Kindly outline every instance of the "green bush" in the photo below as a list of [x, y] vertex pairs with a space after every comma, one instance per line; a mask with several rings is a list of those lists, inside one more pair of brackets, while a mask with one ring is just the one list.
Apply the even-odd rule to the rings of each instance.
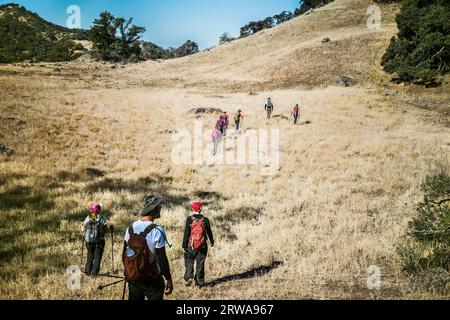
[[399, 249], [399, 253], [402, 259], [404, 271], [408, 274], [412, 276], [413, 282], [416, 289], [424, 289], [436, 291], [443, 291], [448, 290], [450, 278], [450, 175], [442, 168], [437, 174], [427, 177], [421, 186], [424, 193], [424, 200], [417, 205], [416, 214], [414, 218], [409, 224], [408, 237], [405, 243]]
[[395, 73], [399, 76], [396, 80], [403, 82], [412, 82], [429, 86], [433, 86], [437, 84], [438, 76], [446, 74], [450, 72], [450, 1], [446, 0], [403, 0], [401, 11], [396, 19], [399, 30], [397, 37], [393, 37], [388, 48], [381, 61], [385, 71], [391, 73]]

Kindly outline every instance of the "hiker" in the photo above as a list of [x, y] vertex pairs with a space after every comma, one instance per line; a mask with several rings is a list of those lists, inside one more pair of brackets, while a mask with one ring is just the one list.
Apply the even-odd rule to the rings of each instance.
[[223, 134], [225, 137], [229, 126], [229, 116], [227, 112], [225, 110], [222, 115], [222, 116], [225, 121], [224, 126], [224, 130]]
[[222, 136], [225, 136], [226, 130], [226, 121], [223, 115], [222, 114], [216, 122], [215, 128], [221, 131]]
[[244, 115], [243, 115], [241, 110], [237, 110], [239, 111], [235, 114], [234, 119], [236, 131], [238, 131], [239, 130], [244, 117]]
[[267, 110], [267, 116], [269, 120], [270, 118], [274, 108], [273, 103], [270, 97], [269, 97], [266, 102], [265, 107], [266, 112]]
[[139, 212], [140, 219], [132, 224], [127, 230], [125, 234], [122, 258], [124, 265], [124, 272], [126, 280], [129, 285], [129, 300], [163, 300], [164, 294], [169, 295], [173, 292], [173, 286], [170, 268], [165, 248], [168, 243], [166, 234], [164, 228], [155, 224], [155, 220], [160, 218], [162, 208], [161, 204], [162, 200], [152, 195], [145, 197], [141, 202], [142, 209]]
[[291, 117], [295, 118], [294, 119], [294, 124], [295, 126], [298, 122], [300, 115], [299, 111], [300, 111], [299, 105], [297, 103], [294, 107], [293, 112], [292, 110]]
[[213, 140], [213, 154], [214, 156], [217, 154], [219, 145], [222, 135], [221, 131], [219, 129], [215, 128], [214, 128], [211, 134], [211, 136]]
[[[107, 230], [107, 221], [104, 215], [101, 214], [102, 207], [101, 204], [94, 204], [89, 209], [91, 213], [88, 215], [82, 224], [82, 229], [84, 241], [87, 249], [87, 259], [84, 272], [88, 275], [95, 275], [99, 274], [101, 262], [105, 246], [105, 237]], [[112, 233], [112, 227], [110, 229]]]
[[[214, 245], [214, 240], [209, 219], [202, 215], [202, 205], [199, 201], [192, 204], [193, 215], [188, 217], [186, 221], [185, 229], [182, 246], [184, 251], [185, 267], [186, 269], [184, 278], [186, 286], [191, 286], [194, 281], [196, 286], [203, 286], [205, 283], [205, 265], [208, 249], [207, 241], [208, 239], [212, 248]], [[196, 271], [194, 277], [194, 263], [196, 263]]]

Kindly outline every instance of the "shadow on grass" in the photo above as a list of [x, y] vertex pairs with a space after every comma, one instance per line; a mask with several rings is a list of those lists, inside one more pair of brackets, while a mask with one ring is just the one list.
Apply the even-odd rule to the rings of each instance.
[[52, 200], [49, 200], [47, 196], [43, 193], [39, 192], [35, 193], [31, 187], [27, 186], [15, 186], [1, 193], [0, 194], [0, 212], [13, 209], [20, 209], [29, 208], [35, 210], [47, 210], [53, 208], [55, 204]]
[[219, 223], [219, 224], [226, 223], [235, 223], [247, 221], [257, 220], [261, 213], [261, 209], [259, 208], [255, 208], [247, 206], [238, 208], [226, 211], [224, 215], [215, 218], [215, 221]]
[[[125, 191], [131, 193], [144, 195], [145, 194], [153, 194], [163, 198], [163, 206], [173, 207], [182, 205], [187, 203], [191, 198], [187, 195], [177, 196], [168, 192], [173, 189], [172, 187], [172, 178], [156, 175], [156, 176], [140, 178], [136, 180], [128, 180], [117, 178], [107, 178], [88, 184], [85, 190], [89, 193], [94, 193], [104, 191], [108, 191], [118, 193]], [[126, 205], [130, 208], [130, 202]], [[137, 203], [136, 207], [138, 207]]]
[[229, 241], [233, 241], [237, 240], [237, 236], [233, 231], [235, 225], [243, 222], [252, 221], [256, 221], [261, 214], [261, 208], [255, 208], [246, 206], [240, 208], [228, 210], [222, 215], [214, 218], [213, 224], [215, 228], [219, 229], [222, 238]]
[[279, 267], [283, 263], [279, 261], [275, 261], [270, 265], [264, 266], [260, 266], [239, 274], [236, 274], [219, 278], [215, 280], [205, 283], [204, 287], [212, 287], [228, 282], [239, 280], [252, 279], [250, 278], [260, 277], [268, 273], [274, 269]]

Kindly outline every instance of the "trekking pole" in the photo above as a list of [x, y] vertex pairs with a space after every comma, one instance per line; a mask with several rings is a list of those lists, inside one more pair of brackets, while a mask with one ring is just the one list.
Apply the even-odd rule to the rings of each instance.
[[118, 284], [125, 281], [125, 279], [123, 279], [118, 281], [105, 285], [101, 285], [98, 287], [98, 291], [99, 289], [100, 291], [104, 289], [105, 288]]
[[124, 279], [124, 277], [114, 275], [106, 274], [98, 274], [95, 276], [104, 277], [111, 278], [120, 279]]
[[125, 300], [125, 296], [127, 283], [127, 280], [125, 279], [123, 291], [122, 300]]
[[114, 236], [113, 227], [111, 226], [111, 254], [112, 262], [111, 260], [112, 266], [112, 274], [116, 273], [115, 272], [114, 267], [114, 248], [113, 250], [114, 242]]

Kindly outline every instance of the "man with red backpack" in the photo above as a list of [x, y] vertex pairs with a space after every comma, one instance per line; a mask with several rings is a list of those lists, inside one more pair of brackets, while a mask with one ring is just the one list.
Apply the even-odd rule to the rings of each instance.
[[[186, 223], [182, 246], [184, 251], [184, 255], [186, 271], [184, 278], [186, 282], [186, 286], [191, 286], [194, 280], [197, 286], [201, 286], [205, 284], [205, 264], [208, 250], [207, 239], [213, 248], [214, 244], [214, 240], [209, 219], [202, 215], [202, 205], [199, 201], [192, 204], [193, 215], [188, 217]], [[194, 264], [197, 264], [194, 278]]]
[[[164, 293], [169, 296], [173, 290], [173, 286], [169, 264], [165, 249], [165, 245], [169, 245], [164, 228], [155, 224], [154, 221], [160, 217], [162, 200], [152, 195], [144, 198], [141, 203], [142, 208], [139, 213], [140, 219], [132, 224], [127, 230], [124, 239], [124, 245], [122, 257], [124, 265], [124, 274], [129, 286], [129, 300], [163, 300]], [[167, 282], [165, 285], [164, 278]]]

